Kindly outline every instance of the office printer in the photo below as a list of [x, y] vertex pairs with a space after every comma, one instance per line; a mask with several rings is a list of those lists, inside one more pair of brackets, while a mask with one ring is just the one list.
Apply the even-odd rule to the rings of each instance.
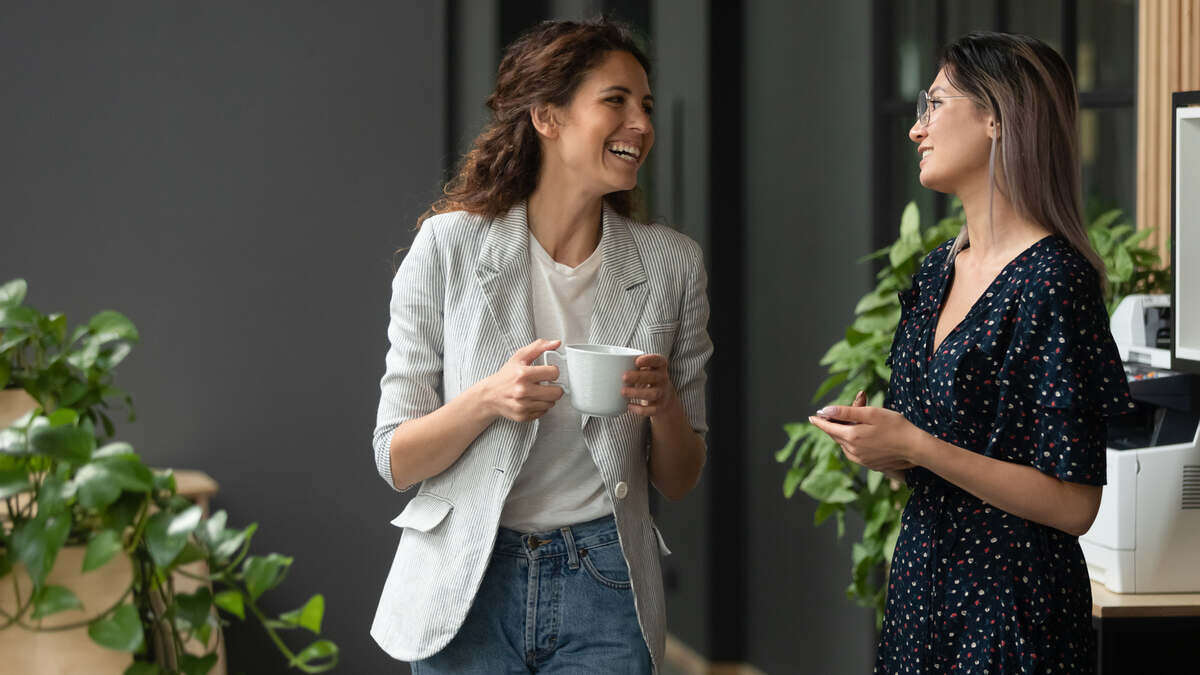
[[1200, 592], [1200, 380], [1200, 376], [1170, 370], [1170, 348], [1171, 305], [1169, 296], [1132, 295], [1124, 299], [1113, 315], [1112, 331], [1121, 354], [1136, 410], [1110, 421], [1107, 454], [1107, 481], [1098, 515], [1091, 529], [1079, 539], [1091, 577], [1116, 593]]

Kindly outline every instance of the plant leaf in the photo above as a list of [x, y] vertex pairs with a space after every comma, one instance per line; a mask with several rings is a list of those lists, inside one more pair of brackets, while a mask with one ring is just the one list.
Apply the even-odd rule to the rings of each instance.
[[119, 607], [110, 617], [94, 620], [88, 626], [88, 633], [92, 640], [102, 646], [112, 650], [126, 652], [135, 652], [143, 646], [143, 629], [136, 610], [132, 605], [126, 604]]
[[202, 657], [198, 657], [191, 654], [181, 654], [179, 664], [182, 672], [186, 675], [207, 675], [217, 662], [218, 656], [215, 651]]
[[305, 628], [315, 634], [320, 634], [325, 604], [322, 594], [312, 596], [302, 608], [284, 613], [279, 616], [280, 620], [290, 625]]
[[135, 662], [124, 671], [123, 675], [161, 675], [162, 672], [156, 664], [143, 662]]
[[800, 489], [810, 496], [820, 501], [836, 503], [849, 503], [857, 500], [857, 495], [852, 488], [853, 482], [850, 476], [837, 470], [826, 470], [822, 471], [814, 470], [800, 485]]
[[23, 343], [28, 340], [30, 336], [29, 332], [20, 328], [11, 327], [5, 329], [0, 335], [0, 352], [4, 352]]
[[783, 487], [783, 491], [785, 498], [791, 498], [799, 485], [805, 476], [805, 472], [801, 469], [797, 468], [790, 468], [786, 475]]
[[114, 442], [105, 445], [94, 452], [91, 458], [97, 459], [109, 457], [116, 457], [124, 455], [132, 455], [136, 454], [131, 444], [124, 442]]
[[149, 492], [153, 486], [153, 477], [149, 469], [142, 464], [135, 455], [116, 455], [97, 459], [81, 467], [73, 481], [78, 493], [80, 505], [87, 509], [99, 510], [113, 503], [123, 491], [140, 492]]
[[125, 359], [132, 350], [132, 346], [128, 343], [123, 342], [112, 346], [107, 346], [101, 349], [96, 360], [96, 365], [100, 368], [107, 371], [114, 368]]
[[867, 478], [867, 482], [868, 492], [872, 493], [876, 493], [883, 480], [884, 476], [881, 472], [873, 471], [868, 471]]
[[222, 560], [226, 560], [234, 556], [237, 552], [252, 536], [257, 528], [257, 523], [252, 523], [243, 530], [234, 532], [228, 532], [228, 538], [225, 538], [216, 548], [215, 553], [218, 559]]
[[843, 505], [827, 502], [822, 502], [815, 511], [814, 516], [814, 525], [820, 525], [831, 516], [845, 508]]
[[35, 325], [39, 314], [34, 310], [28, 307], [22, 306], [14, 306], [12, 307], [0, 307], [0, 328], [8, 329], [11, 328], [19, 328], [26, 329]]
[[35, 452], [46, 455], [52, 458], [75, 463], [82, 463], [88, 460], [95, 445], [95, 437], [84, 428], [77, 426], [61, 426], [57, 427], [43, 427], [31, 433], [31, 444]]
[[63, 516], [48, 517], [44, 514], [40, 514], [36, 517], [17, 525], [13, 532], [11, 540], [12, 551], [16, 560], [24, 564], [36, 588], [40, 588], [56, 559], [57, 555], [68, 535], [70, 526], [70, 518]]
[[154, 490], [159, 491], [165, 491], [174, 494], [177, 492], [176, 480], [173, 471], [169, 470], [154, 473]]
[[175, 597], [175, 615], [178, 619], [182, 619], [188, 626], [194, 629], [204, 625], [210, 620], [213, 597], [211, 591], [206, 587], [202, 586], [193, 594], [177, 593]]
[[56, 410], [47, 416], [51, 428], [70, 425], [75, 425], [79, 418], [78, 414], [75, 410], [65, 407], [63, 407]]
[[202, 511], [199, 506], [193, 506], [178, 514], [165, 511], [154, 514], [150, 519], [146, 529], [146, 540], [152, 559], [161, 568], [168, 568], [185, 546], [189, 535], [199, 522]]
[[118, 532], [111, 530], [102, 530], [94, 535], [90, 540], [87, 547], [82, 567], [84, 573], [100, 568], [110, 561], [115, 554], [122, 550], [121, 538]]
[[92, 333], [92, 339], [98, 344], [115, 340], [126, 340], [135, 342], [139, 340], [139, 334], [133, 323], [123, 315], [115, 311], [107, 310], [99, 313], [92, 317], [87, 326]]
[[5, 470], [0, 472], [0, 499], [7, 498], [32, 489], [28, 472], [23, 470]]
[[[294, 657], [289, 665], [294, 666], [308, 666], [305, 672], [319, 672], [333, 668], [337, 663], [339, 651], [336, 644], [328, 640], [318, 640], [311, 644]], [[313, 664], [313, 660], [326, 659], [326, 663]]]
[[284, 578], [288, 569], [293, 562], [292, 558], [273, 553], [265, 557], [253, 556], [247, 558], [243, 565], [244, 580], [251, 599], [256, 600], [266, 591], [277, 586]]
[[34, 610], [31, 618], [37, 619], [70, 609], [82, 609], [82, 604], [76, 595], [70, 590], [61, 586], [45, 585], [37, 593], [34, 600]]
[[144, 502], [148, 498], [143, 494], [126, 492], [115, 502], [99, 513], [104, 527], [121, 532], [132, 525]]
[[847, 379], [847, 373], [836, 373], [824, 381], [820, 386], [810, 401], [816, 403], [823, 399], [832, 389], [841, 384]]
[[226, 590], [216, 594], [213, 600], [216, 605], [221, 609], [236, 616], [241, 620], [245, 620], [244, 605], [243, 595], [239, 590]]
[[18, 306], [22, 304], [27, 294], [27, 282], [23, 279], [15, 279], [0, 285], [0, 307], [5, 309]]

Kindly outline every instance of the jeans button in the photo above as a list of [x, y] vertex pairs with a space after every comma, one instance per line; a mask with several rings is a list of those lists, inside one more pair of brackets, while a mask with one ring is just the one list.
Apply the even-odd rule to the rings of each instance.
[[628, 492], [628, 485], [623, 481], [619, 481], [614, 488], [614, 492], [617, 499], [623, 499], [627, 496]]

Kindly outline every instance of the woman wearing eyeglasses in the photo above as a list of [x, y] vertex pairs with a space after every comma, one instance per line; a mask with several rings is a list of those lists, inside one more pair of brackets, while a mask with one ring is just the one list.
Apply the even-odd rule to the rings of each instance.
[[1105, 476], [1106, 419], [1132, 406], [1102, 297], [1104, 266], [1089, 244], [1082, 220], [1076, 123], [1077, 101], [1071, 71], [1059, 54], [1037, 39], [1007, 34], [971, 33], [945, 48], [932, 86], [918, 97], [918, 119], [908, 134], [916, 146], [922, 186], [960, 197], [967, 220], [964, 231], [929, 254], [901, 299], [902, 315], [891, 350], [892, 374], [884, 408], [832, 406], [811, 420], [839, 443], [849, 460], [905, 480], [912, 489], [889, 573], [886, 614], [874, 670], [881, 673], [949, 672], [994, 673], [1091, 672], [1096, 662], [1090, 622], [1090, 585], [1077, 537], [1089, 529], [1099, 506]]

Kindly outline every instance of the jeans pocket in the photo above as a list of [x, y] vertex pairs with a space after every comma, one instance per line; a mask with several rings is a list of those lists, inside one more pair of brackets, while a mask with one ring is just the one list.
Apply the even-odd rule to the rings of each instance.
[[627, 565], [618, 542], [614, 542], [595, 548], [580, 550], [580, 562], [583, 569], [596, 581], [604, 586], [618, 590], [629, 590], [631, 586]]

